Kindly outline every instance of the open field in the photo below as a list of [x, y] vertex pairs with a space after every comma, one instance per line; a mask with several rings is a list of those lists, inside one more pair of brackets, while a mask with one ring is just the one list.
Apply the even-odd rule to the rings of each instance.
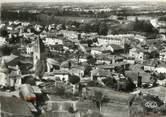
[[62, 20], [67, 21], [74, 21], [82, 23], [82, 22], [87, 23], [88, 23], [94, 20], [101, 20], [105, 18], [99, 18], [95, 19], [97, 18], [83, 17], [77, 17], [63, 16], [55, 16], [54, 19]]

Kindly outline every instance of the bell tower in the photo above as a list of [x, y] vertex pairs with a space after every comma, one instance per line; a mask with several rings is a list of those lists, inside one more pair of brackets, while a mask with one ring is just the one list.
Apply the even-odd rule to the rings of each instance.
[[35, 69], [37, 61], [40, 60], [41, 56], [40, 43], [40, 39], [38, 36], [37, 39], [36, 38], [35, 43], [33, 47], [33, 68]]

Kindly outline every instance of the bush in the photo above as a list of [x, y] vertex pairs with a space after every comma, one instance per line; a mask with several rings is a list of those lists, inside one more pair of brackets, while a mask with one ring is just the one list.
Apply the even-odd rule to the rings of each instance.
[[151, 21], [140, 20], [136, 19], [134, 23], [134, 29], [133, 27], [134, 31], [146, 32], [149, 33], [153, 33], [154, 32], [154, 28], [150, 22]]
[[65, 94], [65, 88], [63, 87], [56, 87], [56, 94], [61, 96]]
[[111, 77], [107, 78], [102, 80], [105, 85], [111, 88], [116, 88], [117, 86], [117, 81], [113, 78], [109, 78]]
[[164, 73], [159, 73], [157, 77], [158, 77], [159, 80], [164, 80], [166, 78], [166, 74]]
[[96, 81], [91, 81], [89, 82], [88, 82], [87, 86], [94, 87], [99, 87], [103, 86]]
[[70, 83], [75, 84], [79, 83], [80, 81], [80, 80], [79, 76], [74, 75], [70, 75], [69, 80]]
[[132, 80], [129, 78], [125, 79], [120, 79], [120, 80], [117, 84], [117, 89], [122, 91], [127, 92], [134, 90], [136, 87]]

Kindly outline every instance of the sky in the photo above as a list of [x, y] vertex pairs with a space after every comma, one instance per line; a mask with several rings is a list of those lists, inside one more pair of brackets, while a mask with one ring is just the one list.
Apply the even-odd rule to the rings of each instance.
[[155, 2], [166, 2], [166, 0], [4, 0], [0, 0], [1, 3], [5, 3], [20, 2], [123, 2], [123, 1], [125, 2], [128, 1], [126, 2], [130, 1], [134, 2], [135, 1], [139, 1], [152, 2], [152, 1]]

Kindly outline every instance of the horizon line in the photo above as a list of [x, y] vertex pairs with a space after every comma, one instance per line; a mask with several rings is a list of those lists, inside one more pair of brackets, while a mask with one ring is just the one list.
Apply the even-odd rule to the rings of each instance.
[[94, 0], [90, 1], [86, 1], [82, 0], [79, 1], [75, 0], [77, 1], [73, 0], [69, 1], [71, 0], [68, 0], [65, 1], [65, 0], [60, 1], [62, 0], [58, 1], [55, 0], [55, 1], [50, 0], [52, 1], [47, 0], [49, 1], [27, 1], [29, 0], [25, 1], [24, 0], [20, 1], [19, 0], [17, 1], [18, 0], [10, 1], [6, 0], [2, 0], [1, 2], [0, 0], [0, 4], [9, 3], [9, 4], [12, 3], [125, 3], [129, 2], [127, 3], [132, 2], [130, 3], [139, 2], [154, 3], [158, 2], [159, 3], [164, 3], [162, 2], [166, 3], [166, 0], [150, 0], [152, 1], [146, 0], [135, 0], [137, 1], [131, 0], [113, 0], [109, 1], [111, 0], [108, 0], [104, 1], [106, 0], [96, 1], [97, 0], [93, 1]]

